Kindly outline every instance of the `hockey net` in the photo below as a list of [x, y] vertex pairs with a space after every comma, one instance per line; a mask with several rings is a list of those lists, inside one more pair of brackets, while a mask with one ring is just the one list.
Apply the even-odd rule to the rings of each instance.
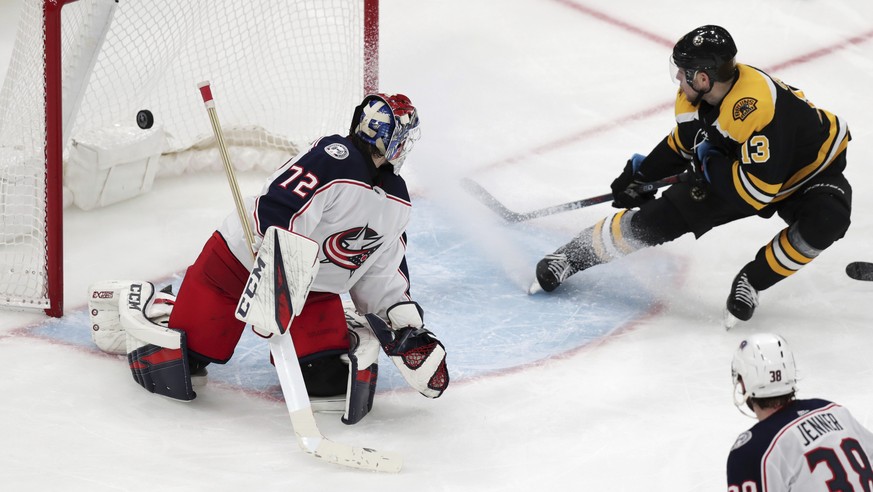
[[[128, 153], [144, 139], [160, 143], [159, 158], [149, 160], [132, 179], [118, 173], [114, 179], [143, 180], [142, 174], [169, 174], [220, 166], [209, 121], [196, 84], [209, 79], [216, 94], [219, 114], [235, 165], [248, 169], [254, 165], [272, 170], [320, 135], [347, 132], [350, 110], [377, 85], [378, 0], [50, 0], [23, 0], [15, 45], [0, 95], [0, 305], [44, 309], [53, 316], [63, 315], [61, 224], [63, 207], [78, 202], [75, 189], [61, 184], [61, 175], [87, 182], [89, 170], [72, 170], [68, 160], [77, 143], [98, 141], [120, 154]], [[139, 110], [150, 110], [155, 124], [146, 130], [136, 125]], [[108, 178], [111, 171], [94, 164], [97, 181]]]

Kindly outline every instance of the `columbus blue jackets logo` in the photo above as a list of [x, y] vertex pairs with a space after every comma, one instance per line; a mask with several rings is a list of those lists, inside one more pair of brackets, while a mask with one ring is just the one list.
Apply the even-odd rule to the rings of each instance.
[[349, 156], [349, 151], [347, 147], [339, 143], [333, 143], [325, 147], [325, 152], [336, 159], [340, 160], [344, 159]]
[[353, 271], [357, 269], [381, 246], [383, 237], [375, 231], [367, 226], [357, 227], [330, 235], [325, 240], [322, 247], [326, 257], [323, 261], [332, 263], [342, 268]]
[[740, 434], [735, 442], [730, 450], [735, 450], [747, 443], [752, 439], [752, 431], [745, 431], [744, 433]]

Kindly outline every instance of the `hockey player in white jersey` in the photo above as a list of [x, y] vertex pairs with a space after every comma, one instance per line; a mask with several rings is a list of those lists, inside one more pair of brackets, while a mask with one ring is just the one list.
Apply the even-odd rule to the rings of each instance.
[[[432, 332], [424, 328], [422, 308], [411, 298], [405, 248], [411, 205], [407, 185], [398, 172], [419, 134], [418, 112], [405, 95], [370, 94], [355, 108], [348, 136], [327, 135], [273, 173], [258, 196], [245, 200], [257, 251], [268, 227], [274, 226], [308, 238], [319, 245], [318, 268], [302, 311], [293, 321], [290, 331], [310, 396], [335, 396], [355, 390], [352, 410], [343, 417], [347, 423], [357, 422], [370, 408], [375, 387], [379, 344], [412, 386], [428, 398], [438, 398], [449, 384], [444, 347]], [[150, 391], [186, 401], [196, 397], [190, 385], [190, 375], [199, 373], [210, 363], [224, 364], [230, 359], [246, 325], [234, 316], [252, 267], [252, 253], [237, 214], [233, 212], [213, 234], [185, 275], [177, 296], [154, 292], [153, 286], [137, 284], [136, 307], [142, 299], [141, 322], [146, 324], [157, 306], [173, 304], [166, 327], [181, 332], [181, 341], [168, 346], [128, 343], [125, 349], [136, 381]], [[101, 302], [112, 295], [112, 285], [94, 286], [92, 298]], [[92, 324], [98, 326], [101, 317], [118, 320], [102, 313], [103, 306], [92, 306]], [[340, 295], [348, 293], [355, 309], [345, 310]]]
[[756, 334], [742, 341], [732, 360], [735, 403], [745, 415], [742, 407], [746, 405], [760, 422], [740, 435], [731, 449], [727, 464], [728, 492], [843, 491], [873, 491], [873, 434], [865, 428], [841, 405], [821, 399], [796, 399], [796, 369], [794, 355], [783, 337], [773, 334]]

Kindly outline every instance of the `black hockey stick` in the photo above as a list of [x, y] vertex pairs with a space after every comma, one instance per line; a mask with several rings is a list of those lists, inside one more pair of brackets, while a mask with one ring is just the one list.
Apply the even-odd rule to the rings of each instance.
[[873, 281], [873, 262], [856, 261], [851, 263], [846, 266], [846, 272], [848, 276], [856, 280], [869, 281]]
[[[613, 199], [612, 193], [605, 194], [561, 204], [547, 207], [524, 213], [515, 212], [510, 210], [482, 186], [469, 178], [463, 178], [462, 186], [484, 204], [508, 222], [520, 222], [535, 218], [547, 216], [562, 212], [574, 210], [609, 201]], [[644, 193], [686, 180], [686, 172], [657, 181], [640, 185], [638, 190]]]

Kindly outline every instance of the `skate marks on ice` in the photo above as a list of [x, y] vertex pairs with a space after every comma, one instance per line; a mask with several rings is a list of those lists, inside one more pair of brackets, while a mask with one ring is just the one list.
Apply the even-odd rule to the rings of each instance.
[[[567, 239], [533, 224], [498, 225], [500, 238], [484, 241], [470, 235], [470, 229], [458, 226], [458, 220], [442, 207], [426, 199], [418, 199], [415, 203], [413, 224], [408, 231], [408, 258], [412, 283], [412, 296], [425, 308], [425, 323], [446, 346], [451, 377], [454, 383], [519, 369], [574, 352], [658, 311], [661, 306], [650, 279], [660, 279], [661, 283], [676, 283], [677, 259], [668, 255], [659, 255], [656, 261], [625, 261], [599, 267], [572, 277], [554, 293], [528, 296], [523, 286], [532, 279], [534, 265], [544, 253], [552, 250]], [[209, 385], [232, 389], [274, 400], [282, 399], [276, 372], [269, 362], [269, 348], [265, 341], [246, 329], [229, 364], [209, 366]], [[14, 334], [34, 337], [68, 345], [105, 357], [118, 357], [120, 370], [125, 370], [126, 358], [102, 353], [92, 344], [87, 309], [83, 306], [69, 311], [64, 317], [17, 330]], [[405, 390], [406, 384], [383, 354], [377, 392]], [[170, 283], [177, 292], [181, 275], [155, 283], [162, 287]]]

